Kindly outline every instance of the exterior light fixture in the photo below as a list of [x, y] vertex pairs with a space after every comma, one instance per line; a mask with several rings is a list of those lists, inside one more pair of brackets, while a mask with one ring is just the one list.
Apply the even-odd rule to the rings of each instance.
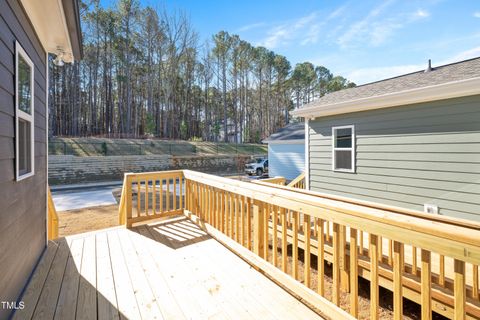
[[57, 47], [57, 52], [55, 59], [53, 60], [53, 64], [58, 67], [63, 67], [65, 63], [63, 59], [64, 54], [62, 49], [59, 47]]

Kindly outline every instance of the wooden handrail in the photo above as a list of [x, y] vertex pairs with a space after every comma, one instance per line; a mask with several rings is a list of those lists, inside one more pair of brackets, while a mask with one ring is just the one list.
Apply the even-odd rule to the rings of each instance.
[[[188, 170], [139, 174], [126, 174], [122, 195], [120, 220], [129, 227], [132, 223], [183, 212], [213, 236], [257, 268], [265, 272], [307, 301], [328, 312], [334, 318], [346, 318], [345, 314], [325, 303], [331, 303], [317, 297], [324, 296], [324, 267], [322, 262], [317, 268], [318, 280], [317, 293], [312, 291], [310, 256], [314, 255], [323, 261], [331, 262], [332, 269], [332, 302], [338, 306], [341, 292], [350, 292], [350, 314], [358, 318], [358, 276], [370, 280], [371, 307], [370, 318], [378, 319], [379, 287], [383, 286], [394, 293], [394, 319], [401, 319], [403, 307], [402, 302], [403, 296], [422, 305], [422, 314], [428, 319], [433, 310], [449, 318], [462, 319], [466, 317], [480, 318], [479, 268], [480, 260], [480, 229], [474, 224], [443, 217], [437, 219], [403, 209], [337, 197], [294, 188], [266, 183], [249, 183]], [[149, 207], [149, 199], [159, 194], [154, 189], [162, 185], [160, 194], [165, 194], [171, 187], [165, 187], [168, 180], [182, 182], [180, 204], [171, 210], [161, 210], [160, 214], [143, 214]], [[299, 273], [299, 250], [304, 250], [304, 273]], [[137, 201], [137, 215], [132, 216], [132, 199], [136, 196], [144, 201]], [[292, 266], [287, 268], [287, 253], [292, 255]]]
[[284, 186], [286, 182], [286, 178], [279, 176], [275, 176], [277, 177], [273, 177], [264, 179], [256, 180], [252, 180], [251, 182], [259, 184], [264, 184], [271, 185], [269, 184]]
[[288, 184], [287, 183], [287, 187], [303, 189], [305, 189], [305, 172], [303, 172]]
[[48, 200], [47, 201], [48, 205], [47, 212], [47, 219], [48, 229], [47, 234], [48, 240], [52, 240], [58, 238], [58, 231], [59, 225], [58, 216], [52, 197], [51, 192], [49, 187], [47, 187], [47, 191], [48, 195], [47, 196]]

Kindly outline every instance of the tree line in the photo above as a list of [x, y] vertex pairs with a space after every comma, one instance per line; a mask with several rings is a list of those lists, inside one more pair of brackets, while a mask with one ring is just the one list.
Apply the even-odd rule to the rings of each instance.
[[50, 57], [50, 90], [49, 109], [50, 136], [86, 136], [141, 137], [151, 136], [170, 139], [195, 139], [207, 141], [258, 142], [289, 122], [289, 112], [328, 93], [356, 85], [341, 76], [334, 76], [325, 66], [315, 66], [308, 61], [292, 67], [287, 58], [261, 46], [255, 46], [236, 35], [221, 31], [202, 43], [186, 15], [182, 13], [141, 6], [138, 0], [119, 0], [113, 8], [103, 8], [98, 0], [81, 3], [81, 12], [84, 56], [82, 61], [60, 67], [53, 65], [52, 61], [54, 57]]

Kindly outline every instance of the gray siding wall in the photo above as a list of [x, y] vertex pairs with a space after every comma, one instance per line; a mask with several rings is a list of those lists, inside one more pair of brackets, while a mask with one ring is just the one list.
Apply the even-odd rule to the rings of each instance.
[[[310, 137], [309, 153], [310, 167], [310, 186], [312, 190], [424, 211], [424, 203], [439, 205], [439, 214], [480, 221], [480, 95], [434, 102], [326, 117], [310, 121], [309, 133]], [[331, 136], [332, 126], [355, 125], [356, 141], [356, 173], [332, 172], [332, 143]]]
[[[20, 4], [17, 0], [0, 0], [0, 7], [0, 254], [0, 301], [16, 301], [25, 285], [45, 247], [46, 235], [46, 106], [45, 53], [33, 29]], [[34, 77], [35, 139], [35, 176], [19, 181], [15, 181], [15, 84], [14, 80], [15, 60], [15, 40], [20, 43], [35, 65]], [[11, 311], [0, 308], [0, 319], [6, 318]]]

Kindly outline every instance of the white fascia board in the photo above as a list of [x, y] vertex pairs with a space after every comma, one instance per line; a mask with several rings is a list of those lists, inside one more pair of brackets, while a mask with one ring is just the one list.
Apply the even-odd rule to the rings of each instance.
[[434, 101], [480, 94], [480, 77], [474, 78], [425, 87], [406, 90], [383, 95], [364, 98], [337, 103], [322, 105], [315, 105], [315, 101], [304, 107], [290, 112], [294, 116], [312, 119], [318, 117], [378, 109]]

